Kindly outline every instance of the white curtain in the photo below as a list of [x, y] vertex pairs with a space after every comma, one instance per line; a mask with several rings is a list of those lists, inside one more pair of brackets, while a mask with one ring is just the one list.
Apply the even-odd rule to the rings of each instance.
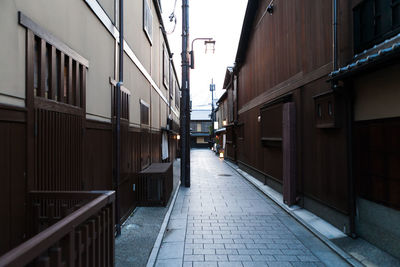
[[164, 160], [168, 158], [169, 157], [168, 148], [168, 136], [166, 132], [163, 132], [162, 137], [162, 160]]

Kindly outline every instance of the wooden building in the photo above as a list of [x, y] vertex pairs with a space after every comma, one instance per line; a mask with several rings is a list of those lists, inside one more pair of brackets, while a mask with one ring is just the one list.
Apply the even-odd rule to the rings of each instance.
[[[0, 255], [27, 239], [28, 213], [32, 191], [51, 191], [116, 190], [121, 220], [125, 219], [136, 206], [136, 186], [138, 173], [154, 162], [173, 161], [176, 153], [179, 126], [180, 87], [162, 21], [160, 4], [158, 0], [125, 1], [124, 12], [124, 81], [120, 96], [116, 95], [115, 88], [118, 77], [118, 53], [119, 45], [118, 0], [59, 0], [45, 1], [12, 0], [0, 2], [0, 30], [1, 36], [0, 63], [0, 180], [2, 185], [0, 191]], [[121, 131], [120, 178], [118, 183], [113, 177], [116, 165], [114, 160], [116, 151], [113, 140], [117, 97], [121, 98]]]
[[297, 204], [323, 218], [345, 233], [354, 236], [358, 235], [399, 257], [400, 233], [396, 225], [399, 221], [400, 164], [398, 134], [400, 113], [398, 104], [400, 99], [397, 78], [399, 73], [398, 58], [399, 53], [398, 42], [400, 1], [344, 0], [321, 1], [317, 0], [281, 0], [267, 1], [249, 0], [246, 12], [232, 76], [228, 72], [225, 84], [232, 90], [233, 136], [228, 138], [235, 149], [229, 158], [235, 160], [239, 166], [282, 194], [284, 202], [288, 205]]
[[195, 109], [191, 111], [190, 129], [191, 147], [196, 148], [206, 148], [211, 147], [211, 143], [210, 134], [212, 122], [211, 117], [211, 110], [203, 110]]

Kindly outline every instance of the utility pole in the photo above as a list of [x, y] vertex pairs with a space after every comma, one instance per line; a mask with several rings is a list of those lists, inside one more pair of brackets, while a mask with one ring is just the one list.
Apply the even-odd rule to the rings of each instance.
[[185, 184], [185, 187], [190, 187], [190, 119], [190, 109], [189, 105], [190, 99], [190, 68], [188, 52], [189, 44], [189, 9], [188, 0], [182, 0], [182, 55], [181, 53], [182, 61], [182, 93], [180, 114], [181, 134], [181, 184]]
[[215, 133], [214, 124], [215, 117], [214, 108], [214, 100], [213, 93], [215, 90], [215, 84], [213, 82], [213, 78], [210, 85], [211, 97], [211, 115], [212, 125], [211, 140], [213, 143], [214, 139], [214, 131]]

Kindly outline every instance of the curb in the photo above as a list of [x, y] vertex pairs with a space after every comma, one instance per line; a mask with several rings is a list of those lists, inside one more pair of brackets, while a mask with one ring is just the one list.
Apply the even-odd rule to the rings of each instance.
[[274, 202], [291, 216], [319, 239], [339, 256], [349, 264], [356, 267], [360, 267], [365, 266], [356, 260], [350, 255], [332, 242], [313, 227], [306, 222], [300, 217], [294, 213], [285, 205], [277, 201], [266, 192], [260, 186], [256, 184], [245, 176], [238, 170], [239, 168], [234, 163], [228, 162], [224, 160], [225, 163], [247, 181], [255, 187], [262, 193]]
[[179, 179], [179, 182], [177, 186], [173, 195], [173, 199], [171, 201], [170, 205], [166, 214], [157, 237], [150, 255], [146, 265], [146, 267], [153, 267], [155, 264], [162, 241], [163, 238], [173, 209], [179, 189], [180, 189], [181, 182]]

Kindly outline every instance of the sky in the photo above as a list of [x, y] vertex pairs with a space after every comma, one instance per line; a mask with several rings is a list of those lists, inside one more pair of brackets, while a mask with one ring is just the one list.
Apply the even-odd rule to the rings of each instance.
[[[205, 53], [204, 41], [195, 41], [193, 47], [195, 58], [195, 69], [190, 69], [190, 86], [192, 105], [192, 109], [211, 109], [211, 93], [209, 88], [212, 78], [217, 88], [213, 98], [217, 99], [225, 92], [222, 88], [227, 66], [233, 66], [240, 36], [245, 11], [247, 4], [247, 0], [189, 0], [189, 47], [193, 39], [201, 37], [211, 37], [216, 40], [215, 53], [209, 52]], [[164, 23], [167, 33], [169, 43], [178, 75], [181, 76], [181, 57], [182, 43], [181, 39], [182, 29], [182, 0], [162, 0], [161, 3]], [[175, 1], [176, 3], [175, 14], [177, 21], [174, 31], [174, 23], [169, 21], [168, 17], [173, 12]]]

